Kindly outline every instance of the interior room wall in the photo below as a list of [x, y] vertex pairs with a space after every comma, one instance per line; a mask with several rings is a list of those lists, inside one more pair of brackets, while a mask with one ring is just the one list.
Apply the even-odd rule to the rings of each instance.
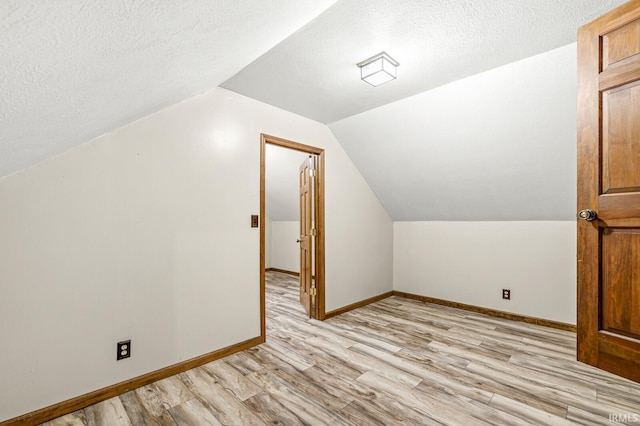
[[297, 242], [300, 236], [300, 226], [298, 221], [274, 221], [272, 224], [272, 267], [293, 272], [299, 272], [300, 256], [299, 244]]
[[[0, 180], [0, 339], [4, 343], [0, 356], [3, 371], [0, 392], [0, 421], [258, 336], [260, 332], [259, 303], [259, 230], [249, 226], [250, 215], [259, 212], [259, 169], [260, 133], [266, 133], [326, 149], [326, 304], [329, 311], [392, 289], [392, 220], [326, 126], [222, 89], [214, 89], [98, 138], [72, 150]], [[132, 358], [115, 362], [115, 342], [132, 338]]]
[[[576, 47], [575, 43], [491, 70], [329, 125], [356, 163], [394, 217], [394, 290], [574, 324], [576, 307], [575, 223], [576, 203], [576, 111], [577, 83]], [[501, 288], [512, 289], [512, 301], [502, 301]], [[391, 149], [399, 155], [385, 155]]]
[[[394, 222], [394, 290], [421, 295], [570, 324], [576, 324], [576, 227], [574, 222], [562, 221], [530, 221], [526, 222], [513, 221], [509, 222]], [[511, 300], [502, 300], [502, 289], [511, 289]]]
[[299, 272], [299, 245], [297, 241], [300, 235], [299, 227], [300, 179], [300, 167], [310, 156], [306, 153], [270, 144], [267, 144], [265, 152], [265, 160], [266, 168], [265, 179], [266, 213], [272, 220], [271, 257], [272, 267], [293, 272]]

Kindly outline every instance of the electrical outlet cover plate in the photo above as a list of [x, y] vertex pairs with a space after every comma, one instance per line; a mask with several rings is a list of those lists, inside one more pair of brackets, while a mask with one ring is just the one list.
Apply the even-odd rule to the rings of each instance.
[[125, 340], [127, 341], [118, 342], [117, 345], [117, 360], [120, 360], [131, 357], [131, 340]]
[[508, 300], [510, 300], [510, 290], [508, 289], [503, 289], [502, 292], [502, 298]]

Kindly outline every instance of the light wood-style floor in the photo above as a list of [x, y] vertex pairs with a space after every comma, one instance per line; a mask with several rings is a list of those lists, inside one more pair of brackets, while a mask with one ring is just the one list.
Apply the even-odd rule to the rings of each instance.
[[400, 298], [393, 297], [323, 322], [306, 319], [298, 302], [296, 278], [274, 272], [267, 275], [268, 338], [265, 344], [128, 393], [50, 422], [45, 425], [301, 425], [419, 425], [442, 424], [450, 425], [595, 424], [610, 425], [621, 420], [640, 423], [640, 385], [574, 361], [575, 334]]

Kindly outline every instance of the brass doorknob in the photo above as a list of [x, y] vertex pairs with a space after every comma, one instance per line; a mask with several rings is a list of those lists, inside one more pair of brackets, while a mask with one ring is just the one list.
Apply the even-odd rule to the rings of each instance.
[[584, 209], [579, 212], [578, 215], [579, 218], [589, 222], [594, 220], [597, 218], [597, 214], [594, 210], [590, 209]]

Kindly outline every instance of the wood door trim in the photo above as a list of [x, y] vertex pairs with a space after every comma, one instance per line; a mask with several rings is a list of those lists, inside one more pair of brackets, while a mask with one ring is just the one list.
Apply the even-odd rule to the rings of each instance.
[[13, 426], [29, 424], [39, 424], [120, 395], [132, 390], [175, 375], [258, 345], [262, 342], [260, 336], [251, 339], [166, 367], [92, 392], [13, 418], [0, 422], [0, 426]]
[[[600, 50], [598, 27], [592, 23], [580, 28], [578, 32], [578, 132], [577, 155], [578, 168], [577, 181], [577, 211], [585, 209], [598, 210], [598, 191], [592, 190], [601, 186], [601, 179], [597, 153], [593, 150], [599, 149], [599, 128], [600, 102], [598, 87], [600, 64], [599, 56]], [[599, 247], [599, 231], [597, 221], [591, 222], [576, 219], [577, 223], [577, 360], [592, 365], [596, 365], [598, 354], [598, 342], [597, 337], [599, 322], [598, 304], [599, 296], [599, 264], [592, 265], [592, 259], [598, 259]]]
[[261, 133], [260, 146], [260, 304], [261, 326], [261, 338], [266, 342], [266, 307], [265, 284], [265, 245], [266, 185], [265, 170], [266, 164], [265, 157], [267, 144], [278, 146], [316, 155], [317, 160], [315, 186], [315, 223], [316, 231], [315, 270], [316, 300], [314, 313], [316, 319], [322, 320], [326, 319], [325, 304], [325, 181], [325, 153], [323, 149], [277, 137]]
[[420, 301], [464, 310], [500, 318], [523, 322], [576, 333], [577, 329], [575, 325], [544, 319], [516, 314], [467, 304], [440, 299], [409, 293], [397, 291], [393, 290], [393, 296], [403, 297]]
[[312, 272], [314, 263], [313, 258], [314, 236], [313, 227], [314, 213], [313, 209], [314, 205], [314, 195], [315, 189], [313, 161], [314, 156], [310, 155], [299, 165], [298, 184], [298, 192], [299, 210], [298, 215], [299, 221], [298, 225], [299, 231], [298, 247], [299, 259], [299, 300], [309, 318], [314, 317], [313, 307], [314, 297], [313, 292], [314, 282], [312, 278]]

